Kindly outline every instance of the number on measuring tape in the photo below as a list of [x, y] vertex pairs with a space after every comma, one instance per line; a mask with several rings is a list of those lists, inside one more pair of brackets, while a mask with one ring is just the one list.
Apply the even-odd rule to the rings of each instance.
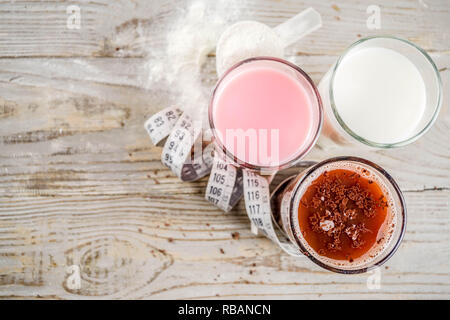
[[258, 190], [254, 191], [248, 191], [248, 198], [251, 200], [259, 200], [260, 198], [260, 194]]
[[170, 134], [181, 114], [180, 108], [173, 107], [169, 107], [157, 113], [151, 117], [146, 121], [144, 126], [148, 133], [154, 145], [157, 145], [163, 141]]
[[242, 192], [242, 180], [239, 176], [238, 171], [235, 167], [227, 163], [218, 157], [216, 156], [213, 161], [212, 171], [209, 178], [205, 196], [205, 199], [212, 203], [214, 205], [225, 211], [229, 211], [240, 199]]
[[169, 110], [163, 115], [166, 117], [160, 117], [151, 118], [150, 125], [147, 125], [148, 131], [152, 133], [151, 137], [156, 136], [158, 132], [161, 137], [161, 128], [167, 129], [167, 120], [174, 124], [170, 130], [162, 152], [161, 159], [162, 163], [168, 167], [183, 181], [193, 181], [201, 178], [209, 173], [212, 165], [212, 161], [209, 154], [212, 147], [207, 146], [204, 150], [200, 149], [200, 155], [194, 154], [193, 160], [191, 155], [195, 145], [202, 135], [201, 124], [193, 121], [186, 113], [179, 116], [176, 110]]
[[225, 178], [226, 178], [225, 174], [220, 174], [215, 172], [212, 178], [213, 178], [213, 180], [217, 183], [222, 185], [225, 184]]
[[289, 254], [297, 257], [302, 256], [302, 254], [299, 249], [295, 246], [278, 230], [274, 228], [270, 203], [270, 196], [269, 183], [266, 178], [244, 169], [243, 175], [244, 179], [244, 195], [246, 210], [250, 220], [251, 220], [252, 224], [267, 237], [280, 246], [283, 250]]

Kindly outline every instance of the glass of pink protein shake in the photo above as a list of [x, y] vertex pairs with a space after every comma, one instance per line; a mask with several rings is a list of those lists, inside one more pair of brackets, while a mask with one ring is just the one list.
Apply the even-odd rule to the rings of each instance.
[[272, 172], [292, 166], [307, 154], [313, 147], [320, 133], [323, 115], [321, 99], [317, 89], [310, 77], [300, 68], [282, 59], [266, 57], [258, 57], [245, 60], [232, 67], [221, 77], [214, 90], [209, 107], [209, 121], [215, 140], [217, 150], [222, 152], [228, 160], [237, 165], [250, 170]]

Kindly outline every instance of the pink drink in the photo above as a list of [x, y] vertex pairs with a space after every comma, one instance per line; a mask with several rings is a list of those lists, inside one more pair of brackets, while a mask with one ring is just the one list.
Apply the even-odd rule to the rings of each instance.
[[221, 80], [216, 88], [210, 108], [210, 119], [212, 127], [216, 129], [216, 135], [219, 145], [236, 161], [245, 163], [255, 167], [280, 167], [300, 158], [311, 148], [320, 130], [321, 118], [322, 117], [320, 99], [312, 82], [300, 69], [281, 60], [265, 58], [259, 58], [250, 60], [232, 68]]

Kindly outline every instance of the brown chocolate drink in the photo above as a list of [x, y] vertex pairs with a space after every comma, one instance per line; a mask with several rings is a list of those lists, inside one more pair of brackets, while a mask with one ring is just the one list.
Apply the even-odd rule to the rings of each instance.
[[286, 187], [274, 194], [271, 207], [279, 211], [274, 213], [274, 218], [290, 240], [314, 262], [327, 269], [342, 273], [358, 273], [366, 271], [384, 263], [397, 249], [404, 234], [406, 223], [406, 209], [402, 194], [394, 180], [380, 167], [364, 159], [352, 157], [339, 157], [324, 161], [306, 170], [289, 182]]

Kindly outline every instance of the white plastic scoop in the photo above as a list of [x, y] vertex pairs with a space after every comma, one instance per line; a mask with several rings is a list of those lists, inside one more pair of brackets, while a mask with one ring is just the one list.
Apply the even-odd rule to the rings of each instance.
[[312, 8], [308, 8], [274, 28], [271, 28], [264, 24], [254, 21], [243, 21], [233, 24], [224, 31], [218, 42], [216, 50], [216, 69], [219, 76], [229, 68], [238, 62], [252, 57], [261, 56], [267, 56], [283, 58], [284, 54], [284, 48], [294, 43], [303, 37], [323, 26], [320, 14]]

